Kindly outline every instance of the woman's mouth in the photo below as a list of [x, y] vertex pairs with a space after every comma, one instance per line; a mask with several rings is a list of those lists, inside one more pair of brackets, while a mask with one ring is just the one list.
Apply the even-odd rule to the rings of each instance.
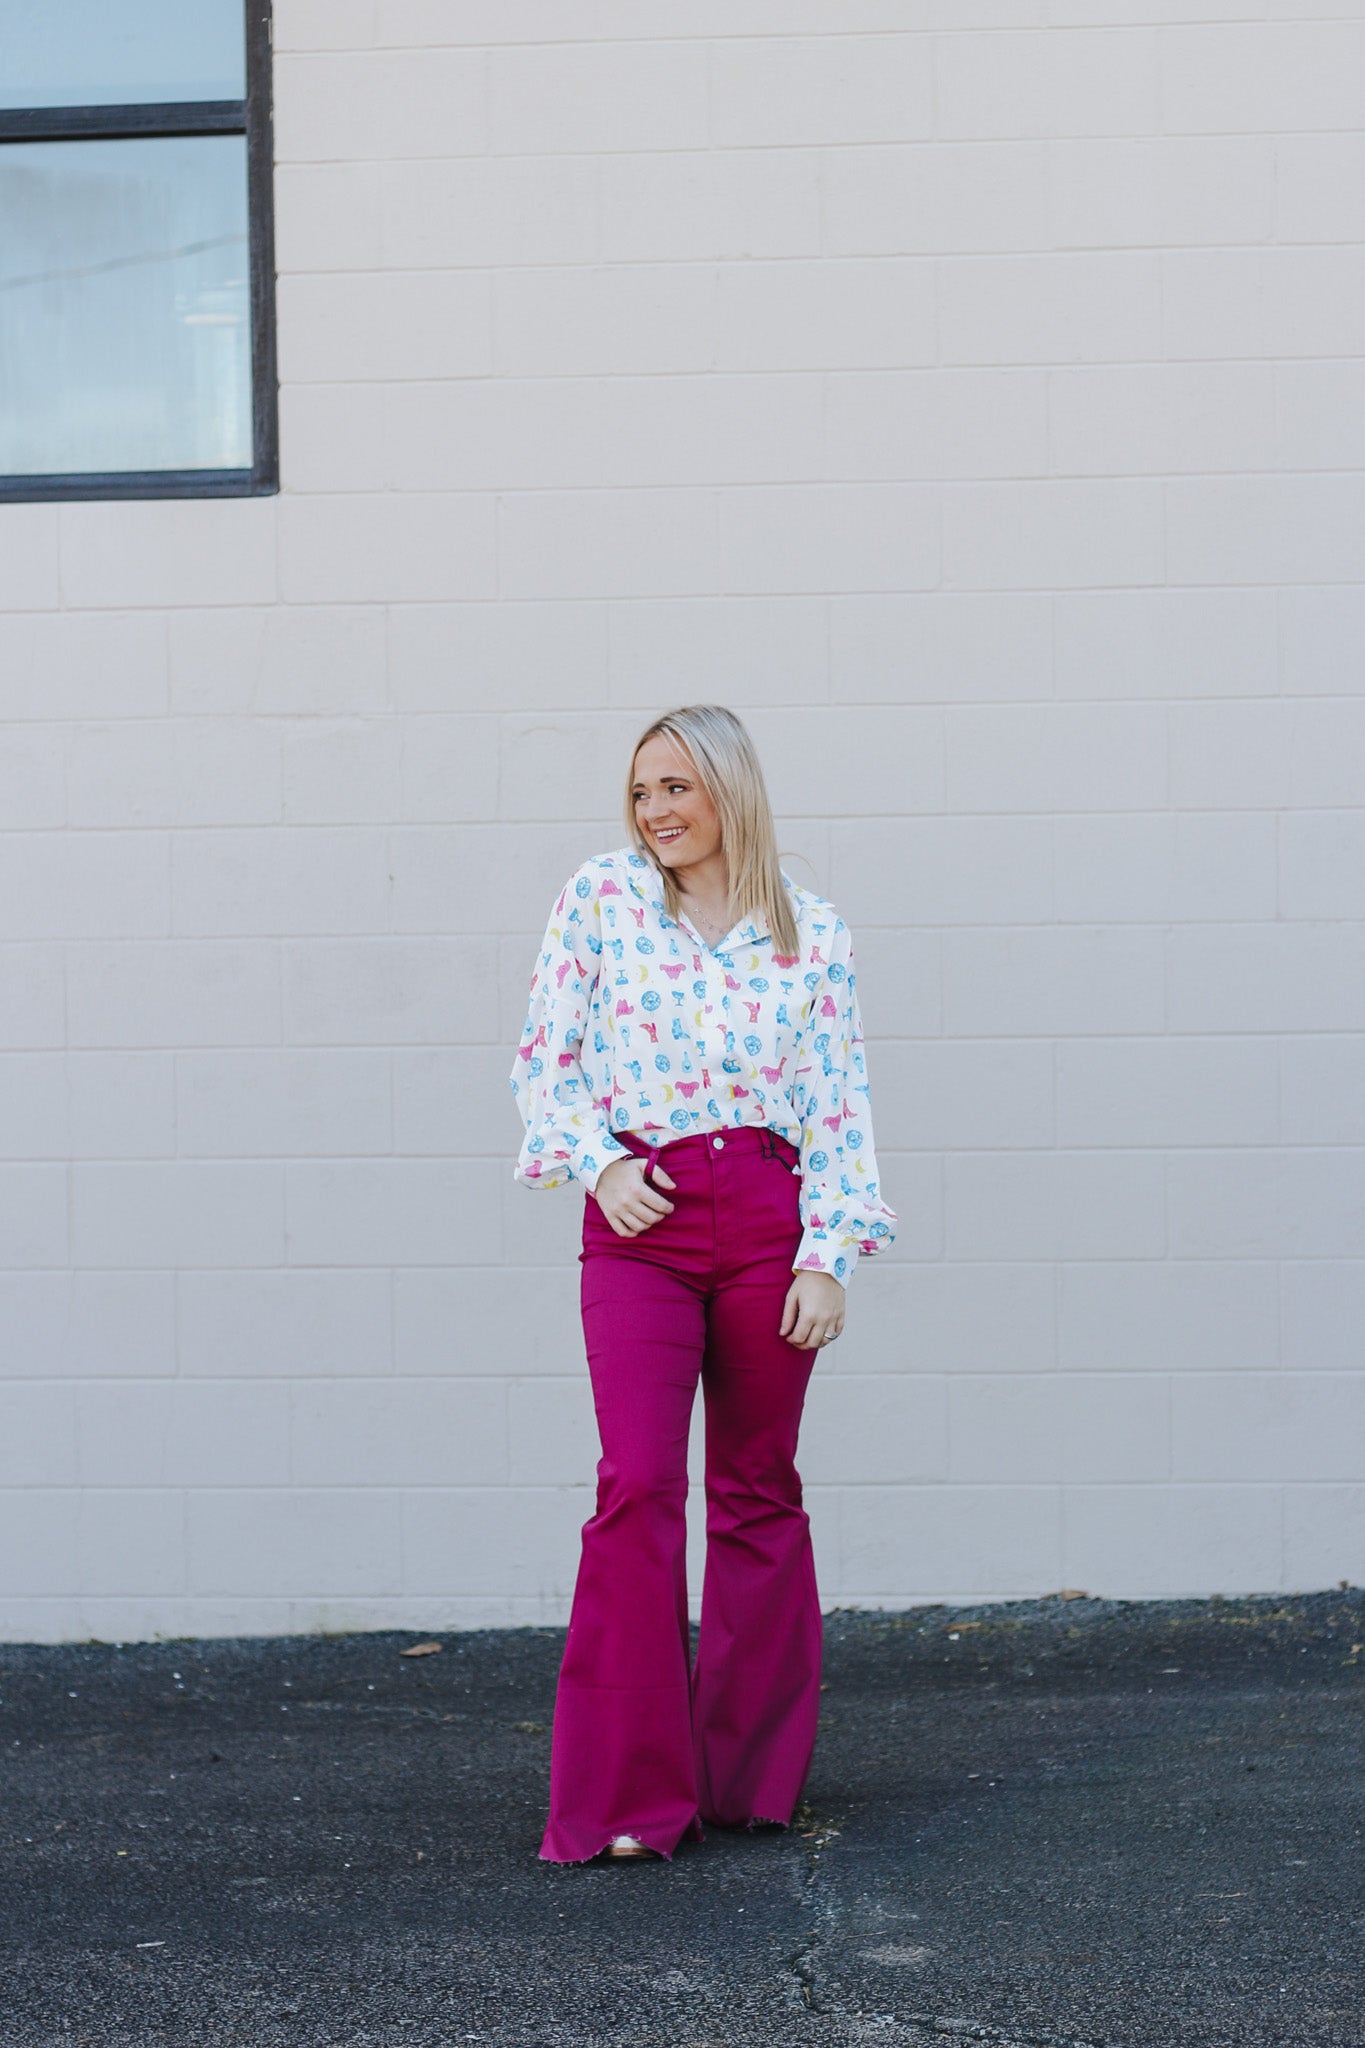
[[662, 830], [656, 828], [655, 837], [659, 844], [668, 844], [681, 837], [687, 828], [670, 828]]

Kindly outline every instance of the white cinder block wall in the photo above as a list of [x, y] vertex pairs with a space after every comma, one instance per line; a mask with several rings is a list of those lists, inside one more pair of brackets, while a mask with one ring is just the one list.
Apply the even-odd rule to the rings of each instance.
[[277, 181], [284, 491], [267, 501], [0, 507], [4, 959], [0, 998], [4, 1632], [25, 1638], [562, 1620], [597, 1455], [577, 1315], [579, 1195], [514, 1186], [518, 1117], [506, 1083], [541, 927], [566, 873], [622, 836], [617, 798], [630, 741], [668, 703], [720, 697], [748, 718], [763, 748], [790, 868], [833, 898], [855, 929], [879, 1146], [900, 1242], [855, 1278], [847, 1333], [814, 1378], [802, 1458], [827, 1604], [1084, 1589], [1113, 1596], [1322, 1587], [1365, 1570], [1365, 697], [1365, 154], [1361, 10], [1315, 0], [277, 0]]

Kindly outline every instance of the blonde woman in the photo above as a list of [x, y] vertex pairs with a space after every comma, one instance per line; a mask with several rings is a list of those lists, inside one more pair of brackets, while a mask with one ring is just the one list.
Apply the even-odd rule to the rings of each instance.
[[[855, 1262], [892, 1244], [897, 1217], [881, 1200], [849, 928], [832, 905], [781, 870], [763, 774], [747, 728], [725, 707], [705, 703], [671, 711], [650, 724], [631, 755], [625, 801], [626, 845], [585, 861], [567, 880], [551, 911], [511, 1080], [527, 1130], [513, 1174], [533, 1188], [582, 1182], [581, 1312], [602, 1451], [558, 1680], [551, 1753], [550, 1810], [539, 1856], [563, 1863], [617, 1855], [667, 1858], [703, 1826], [788, 1825], [809, 1771], [817, 1724], [822, 1632], [809, 1529], [794, 1457], [805, 1390], [818, 1350], [838, 1339]], [[692, 1665], [684, 1564], [689, 1420], [699, 1379], [705, 1396], [707, 1547], [697, 1659]]]

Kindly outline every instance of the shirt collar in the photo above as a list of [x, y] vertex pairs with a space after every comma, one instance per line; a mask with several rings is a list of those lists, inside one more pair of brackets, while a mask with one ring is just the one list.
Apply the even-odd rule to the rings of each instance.
[[[640, 897], [655, 907], [665, 917], [669, 916], [665, 907], [662, 876], [653, 861], [631, 848], [624, 852], [624, 863], [631, 886]], [[760, 943], [771, 938], [766, 917], [761, 915], [733, 928], [733, 943]], [[790, 885], [790, 879], [783, 870], [783, 880]]]

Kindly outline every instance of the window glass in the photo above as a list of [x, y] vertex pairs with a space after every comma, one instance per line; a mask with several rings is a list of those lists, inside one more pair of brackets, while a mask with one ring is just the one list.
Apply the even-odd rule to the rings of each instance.
[[244, 11], [240, 0], [0, 0], [0, 109], [198, 100], [240, 100], [244, 95]]
[[252, 430], [246, 152], [243, 135], [10, 144], [0, 148], [0, 475], [251, 466]]

